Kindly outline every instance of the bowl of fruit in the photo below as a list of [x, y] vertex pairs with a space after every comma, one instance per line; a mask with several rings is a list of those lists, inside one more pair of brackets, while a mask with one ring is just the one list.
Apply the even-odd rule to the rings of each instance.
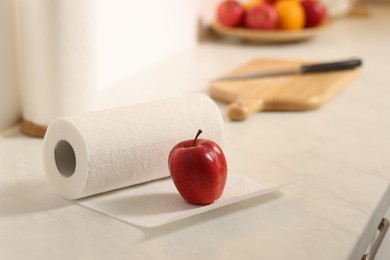
[[233, 0], [225, 0], [219, 4], [216, 13], [216, 18], [212, 26], [215, 31], [221, 35], [238, 37], [247, 40], [266, 43], [277, 43], [294, 42], [308, 40], [319, 34], [327, 24], [327, 12], [325, 7], [320, 0], [248, 0], [243, 3]]

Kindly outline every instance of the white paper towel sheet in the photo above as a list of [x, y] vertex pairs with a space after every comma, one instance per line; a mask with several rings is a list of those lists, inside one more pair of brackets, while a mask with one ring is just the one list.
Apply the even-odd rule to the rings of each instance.
[[177, 191], [171, 178], [167, 178], [106, 193], [77, 200], [76, 202], [86, 207], [128, 223], [138, 226], [151, 228], [169, 223], [196, 215], [237, 202], [279, 190], [295, 183], [299, 180], [296, 179], [277, 185], [259, 182], [247, 177], [228, 173], [227, 182], [223, 194], [215, 203], [204, 206], [193, 205], [186, 202]]
[[69, 199], [80, 199], [76, 201], [85, 206], [132, 224], [151, 227], [167, 223], [231, 203], [278, 189], [282, 187], [256, 182], [247, 178], [228, 174], [228, 182], [222, 197], [214, 204], [201, 207], [188, 204], [180, 196], [170, 178], [163, 178], [169, 176], [168, 163], [168, 154], [175, 144], [184, 140], [193, 139], [198, 129], [203, 129], [202, 138], [210, 139], [222, 146], [224, 131], [222, 116], [216, 104], [208, 97], [202, 94], [194, 94], [189, 96], [161, 100], [132, 106], [107, 110], [81, 115], [55, 119], [49, 126], [45, 137], [43, 158], [45, 171], [49, 180], [61, 195]]

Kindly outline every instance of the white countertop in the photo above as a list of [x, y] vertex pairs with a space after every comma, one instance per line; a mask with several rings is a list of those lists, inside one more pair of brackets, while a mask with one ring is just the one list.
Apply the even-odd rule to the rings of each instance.
[[[308, 42], [288, 45], [241, 45], [233, 43], [203, 43], [101, 94], [101, 107], [111, 107], [198, 91], [205, 92], [208, 79], [216, 77], [254, 58], [269, 57], [298, 59], [329, 60], [351, 57], [362, 57], [365, 67], [361, 76], [319, 110], [306, 112], [263, 112], [250, 117], [247, 121], [238, 123], [229, 121], [226, 116], [226, 138], [224, 146], [230, 169], [238, 173], [272, 183], [291, 177], [302, 176], [300, 183], [283, 191], [255, 198], [153, 229], [144, 229], [129, 225], [79, 206], [58, 196], [45, 178], [41, 163], [42, 140], [24, 136], [15, 128], [0, 136], [0, 259], [241, 259], [360, 259], [390, 202], [390, 101], [389, 47], [390, 43], [390, 4], [369, 9], [372, 14], [366, 18], [351, 17], [335, 21], [323, 34]], [[222, 112], [227, 106], [219, 102]]]

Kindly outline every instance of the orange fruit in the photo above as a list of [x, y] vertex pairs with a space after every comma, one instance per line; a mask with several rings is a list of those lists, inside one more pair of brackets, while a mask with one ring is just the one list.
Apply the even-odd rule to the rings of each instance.
[[303, 8], [301, 5], [300, 1], [294, 0], [280, 0], [276, 2], [275, 7], [277, 11], [279, 19], [278, 28], [284, 30], [299, 30], [303, 28], [305, 24], [305, 13]]
[[248, 11], [259, 5], [264, 1], [262, 0], [248, 0], [244, 2], [243, 5], [244, 9], [247, 11]]

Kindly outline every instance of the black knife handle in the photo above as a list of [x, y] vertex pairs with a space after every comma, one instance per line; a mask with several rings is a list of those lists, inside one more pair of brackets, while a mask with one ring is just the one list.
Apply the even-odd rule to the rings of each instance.
[[302, 65], [300, 68], [302, 73], [310, 73], [323, 72], [332, 71], [345, 70], [352, 69], [358, 67], [362, 65], [362, 61], [359, 59], [350, 59], [348, 60], [340, 61], [336, 62], [322, 63], [307, 65]]

